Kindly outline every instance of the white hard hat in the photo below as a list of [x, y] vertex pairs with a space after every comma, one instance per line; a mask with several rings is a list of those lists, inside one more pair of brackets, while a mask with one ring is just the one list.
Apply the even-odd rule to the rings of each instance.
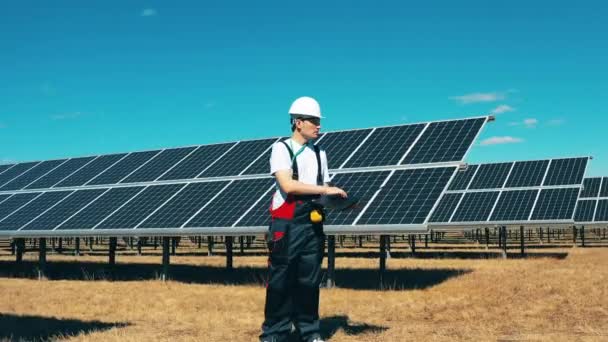
[[293, 102], [289, 110], [289, 114], [293, 117], [291, 118], [302, 116], [322, 118], [319, 103], [313, 98], [304, 96], [297, 99]]

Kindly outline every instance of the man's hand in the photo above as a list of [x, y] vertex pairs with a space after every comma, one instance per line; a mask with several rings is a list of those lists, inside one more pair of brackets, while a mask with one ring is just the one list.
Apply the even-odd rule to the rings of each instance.
[[329, 195], [330, 196], [334, 195], [338, 195], [343, 198], [347, 198], [348, 197], [347, 193], [343, 190], [337, 187], [331, 186], [327, 186], [329, 187], [326, 187], [325, 195]]

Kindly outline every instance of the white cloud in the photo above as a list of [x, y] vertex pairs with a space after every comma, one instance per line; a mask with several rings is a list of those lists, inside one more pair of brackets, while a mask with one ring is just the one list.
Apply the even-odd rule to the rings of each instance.
[[12, 159], [2, 158], [0, 158], [0, 164], [12, 164], [16, 163], [16, 161]]
[[494, 92], [490, 93], [473, 93], [460, 96], [453, 96], [448, 99], [457, 101], [463, 104], [467, 104], [483, 102], [493, 102], [504, 99], [505, 95], [501, 93]]
[[140, 15], [140, 16], [145, 17], [149, 17], [158, 15], [157, 14], [157, 10], [152, 8], [147, 8], [143, 10], [142, 11]]
[[512, 112], [516, 109], [508, 105], [500, 105], [492, 110], [491, 109], [491, 114], [495, 115], [504, 113], [508, 112]]
[[538, 122], [538, 120], [534, 118], [526, 118], [528, 119], [524, 119], [523, 123], [526, 127], [527, 128], [534, 128], [537, 126]]
[[539, 123], [539, 120], [535, 118], [527, 118], [520, 122], [511, 122], [510, 121], [509, 126], [523, 126], [526, 128], [536, 128]]
[[553, 120], [549, 120], [547, 124], [551, 126], [559, 126], [565, 123], [565, 120], [561, 119], [551, 119]]
[[70, 112], [72, 113], [67, 113], [52, 115], [51, 118], [53, 120], [67, 120], [76, 119], [82, 116], [84, 114], [80, 112]]
[[486, 146], [502, 144], [520, 143], [524, 141], [523, 139], [510, 136], [494, 136], [496, 137], [491, 137], [481, 141], [480, 145], [482, 146]]

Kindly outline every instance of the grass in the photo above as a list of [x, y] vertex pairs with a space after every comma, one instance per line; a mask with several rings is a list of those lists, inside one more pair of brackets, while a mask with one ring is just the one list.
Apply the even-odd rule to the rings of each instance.
[[[388, 269], [384, 279], [390, 290], [377, 291], [378, 263], [374, 248], [356, 258], [358, 249], [337, 250], [337, 288], [321, 290], [321, 311], [323, 332], [333, 341], [461, 341], [465, 340], [506, 341], [608, 341], [608, 285], [607, 248], [555, 248], [533, 253], [537, 257], [522, 259], [492, 259], [429, 255], [416, 258], [403, 258], [396, 251], [387, 263]], [[166, 340], [189, 341], [255, 341], [263, 319], [265, 258], [261, 252], [241, 256], [235, 253], [234, 271], [225, 270], [225, 257], [200, 255], [194, 250], [171, 257], [173, 281], [161, 282], [156, 279], [160, 266], [160, 251], [147, 250], [145, 256], [125, 255], [130, 251], [122, 251], [113, 270], [107, 267], [107, 255], [75, 256], [48, 254], [49, 282], [30, 279], [37, 253], [26, 253], [23, 266], [16, 266], [13, 257], [2, 251], [0, 259], [0, 340], [53, 339], [75, 341], [159, 341]], [[466, 253], [483, 253], [473, 248]]]

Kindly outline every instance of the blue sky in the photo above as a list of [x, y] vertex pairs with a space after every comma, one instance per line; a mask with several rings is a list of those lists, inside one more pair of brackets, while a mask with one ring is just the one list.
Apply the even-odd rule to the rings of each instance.
[[289, 133], [287, 110], [292, 100], [305, 94], [319, 99], [325, 117], [323, 130], [354, 128], [456, 118], [496, 113], [497, 121], [487, 126], [466, 160], [472, 163], [586, 155], [595, 156], [587, 172], [591, 176], [608, 175], [608, 145], [604, 131], [608, 126], [608, 23], [608, 5], [599, 1], [574, 3], [515, 1], [497, 3], [462, 1], [393, 2], [371, 1], [294, 2], [284, 1], [52, 1], [2, 2], [0, 12], [0, 163], [149, 149], [282, 135]]

